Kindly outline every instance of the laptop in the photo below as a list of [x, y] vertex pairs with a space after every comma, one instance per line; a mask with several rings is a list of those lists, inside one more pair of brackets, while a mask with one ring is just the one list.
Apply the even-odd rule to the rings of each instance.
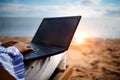
[[23, 53], [24, 59], [25, 60], [29, 60], [34, 59], [43, 58], [54, 55], [61, 53], [67, 50], [68, 50], [70, 44], [76, 29], [78, 25], [81, 18], [81, 16], [70, 16], [66, 17], [61, 17], [45, 18], [43, 19], [35, 35], [32, 40], [29, 44], [33, 47], [33, 51], [27, 52], [24, 54]]

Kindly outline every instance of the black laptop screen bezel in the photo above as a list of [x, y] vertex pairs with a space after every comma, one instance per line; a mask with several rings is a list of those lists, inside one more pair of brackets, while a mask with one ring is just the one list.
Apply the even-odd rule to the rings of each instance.
[[[33, 39], [32, 39], [32, 43], [37, 43], [37, 44], [41, 44], [46, 46], [55, 46], [55, 47], [61, 47], [62, 48], [68, 49], [69, 46], [73, 37], [74, 34], [77, 27], [81, 18], [81, 16], [55, 17], [54, 18], [44, 18], [40, 25], [36, 33], [35, 33], [35, 36], [33, 37]], [[58, 40], [58, 41], [60, 45], [57, 44], [53, 44], [54, 42], [53, 43], [52, 42], [50, 43], [50, 42], [45, 42], [46, 39], [44, 39], [44, 37], [41, 37], [38, 39], [38, 34], [42, 33], [40, 32], [40, 29], [42, 31], [42, 29], [44, 26], [43, 26], [47, 20], [49, 22], [51, 20], [55, 21], [55, 20], [70, 20], [70, 19], [75, 19], [75, 25], [73, 26], [74, 28], [73, 28], [74, 30], [71, 31], [71, 35], [69, 36], [69, 38], [66, 38], [66, 39], [69, 39], [64, 42], [64, 41], [60, 41]], [[48, 36], [48, 39], [50, 39], [48, 40], [49, 41], [49, 40], [51, 41], [55, 39], [52, 39], [52, 37], [51, 36]], [[61, 31], [61, 36], [62, 36], [62, 31]], [[57, 30], [57, 28], [55, 28]], [[66, 30], [68, 29], [66, 28]], [[56, 32], [58, 32], [56, 31]], [[59, 35], [58, 36], [59, 37]], [[48, 25], [48, 24], [47, 25]], [[65, 28], [65, 27], [64, 27]], [[43, 32], [44, 33], [44, 32]], [[48, 34], [48, 33], [47, 33]], [[66, 33], [67, 34], [67, 33]], [[68, 34], [69, 35], [69, 34]], [[41, 36], [41, 35], [40, 35]], [[40, 38], [41, 38], [41, 39]], [[42, 39], [43, 39], [43, 40]], [[57, 40], [57, 39], [56, 39]], [[57, 42], [56, 43], [57, 43]], [[51, 44], [52, 43], [52, 44]]]

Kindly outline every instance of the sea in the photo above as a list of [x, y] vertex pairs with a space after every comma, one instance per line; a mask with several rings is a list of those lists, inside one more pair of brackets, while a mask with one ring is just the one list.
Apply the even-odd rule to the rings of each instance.
[[[0, 17], [0, 37], [8, 37], [6, 36], [11, 37], [9, 36], [14, 37], [33, 37], [35, 34], [40, 25], [42, 20], [43, 20], [43, 17]], [[78, 24], [78, 28], [77, 31], [87, 35], [89, 37], [93, 37], [108, 38], [120, 38], [119, 31], [120, 33], [120, 26], [119, 28], [120, 22], [119, 23], [120, 19], [119, 17], [119, 19], [115, 18], [97, 18], [93, 19], [87, 18], [82, 18], [79, 25]]]
[[41, 22], [43, 18], [35, 18], [31, 17], [33, 18], [27, 17], [29, 18], [25, 18], [19, 17], [21, 18], [15, 17], [1, 17], [0, 20], [0, 36], [5, 36], [3, 37], [7, 36], [5, 37], [9, 36], [16, 37], [33, 37], [36, 31], [41, 23]]

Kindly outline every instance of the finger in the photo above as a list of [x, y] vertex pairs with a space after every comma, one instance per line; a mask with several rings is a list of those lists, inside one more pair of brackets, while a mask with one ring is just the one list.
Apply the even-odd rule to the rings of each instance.
[[13, 40], [9, 42], [9, 45], [12, 46], [17, 43], [19, 43], [19, 41], [15, 40]]
[[28, 48], [33, 48], [29, 45], [25, 46]]
[[32, 50], [34, 49], [30, 46], [25, 47], [28, 49], [26, 50]]
[[13, 43], [17, 43], [21, 41], [14, 40], [10, 41]]
[[33, 51], [33, 48], [27, 48], [28, 51]]

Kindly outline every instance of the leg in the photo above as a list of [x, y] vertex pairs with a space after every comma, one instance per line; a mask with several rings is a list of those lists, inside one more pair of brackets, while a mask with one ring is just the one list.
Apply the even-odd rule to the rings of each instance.
[[31, 62], [31, 63], [25, 73], [26, 75], [26, 76], [25, 80], [48, 80], [52, 74], [59, 64], [64, 56], [65, 56], [65, 53], [61, 53], [61, 54], [56, 55], [43, 59], [38, 60]]

